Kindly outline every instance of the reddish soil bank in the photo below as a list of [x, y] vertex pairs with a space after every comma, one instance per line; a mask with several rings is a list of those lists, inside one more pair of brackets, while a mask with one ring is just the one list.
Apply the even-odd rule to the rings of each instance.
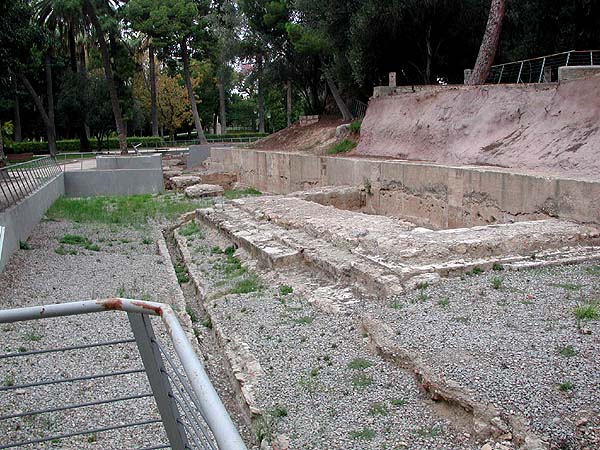
[[362, 126], [360, 144], [353, 153], [363, 156], [381, 156], [459, 165], [490, 165], [556, 175], [600, 179], [600, 75], [592, 78], [555, 84], [519, 85], [453, 86], [443, 90], [407, 93], [372, 99]]

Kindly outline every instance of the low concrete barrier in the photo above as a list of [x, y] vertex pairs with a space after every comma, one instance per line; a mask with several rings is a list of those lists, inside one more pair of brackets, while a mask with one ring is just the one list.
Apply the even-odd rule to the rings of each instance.
[[161, 154], [152, 154], [148, 155], [129, 156], [115, 156], [111, 155], [107, 156], [96, 156], [96, 166], [98, 170], [108, 170], [131, 169], [162, 169], [162, 158]]
[[201, 166], [203, 162], [209, 158], [211, 146], [209, 145], [191, 145], [189, 148], [189, 153], [187, 157], [187, 169], [194, 168]]
[[18, 250], [20, 241], [26, 241], [33, 229], [39, 222], [47, 210], [60, 196], [64, 194], [64, 173], [61, 173], [42, 186], [23, 200], [0, 213], [0, 227], [4, 228], [4, 236], [3, 241], [0, 245], [0, 271], [2, 271], [13, 253]]
[[122, 169], [118, 170], [92, 170], [65, 172], [65, 195], [72, 197], [85, 197], [103, 195], [128, 195], [150, 193], [154, 194], [164, 192], [164, 186], [162, 173], [161, 169]]
[[400, 161], [360, 158], [319, 156], [308, 154], [232, 148], [226, 150], [215, 148], [211, 150], [211, 162], [226, 171], [239, 173], [239, 183], [267, 192], [282, 194], [324, 186], [363, 186], [370, 194], [366, 196], [365, 212], [405, 218], [419, 224], [440, 228], [453, 228], [556, 217], [583, 223], [600, 223], [600, 181], [587, 181], [513, 173], [485, 168], [448, 166]]

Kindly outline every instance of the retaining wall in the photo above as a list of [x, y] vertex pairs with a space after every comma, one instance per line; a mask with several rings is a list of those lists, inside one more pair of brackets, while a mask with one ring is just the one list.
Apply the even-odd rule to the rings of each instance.
[[96, 156], [96, 165], [97, 169], [102, 170], [134, 169], [162, 169], [162, 158], [161, 154], [153, 154], [149, 155], [129, 156]]
[[4, 211], [0, 212], [0, 227], [4, 227], [4, 239], [0, 251], [0, 271], [2, 271], [13, 253], [19, 249], [19, 241], [26, 241], [33, 229], [40, 221], [48, 208], [65, 192], [64, 187], [64, 173], [61, 173], [17, 204]]
[[282, 194], [329, 185], [336, 186], [345, 185], [362, 186], [369, 192], [364, 212], [405, 218], [419, 224], [440, 228], [452, 228], [555, 217], [586, 223], [600, 223], [600, 182], [520, 174], [486, 168], [456, 167], [400, 161], [345, 157], [332, 157], [307, 154], [265, 151], [235, 148], [225, 149], [213, 148], [211, 152], [211, 163], [223, 170], [239, 172], [239, 183], [267, 192]]
[[164, 192], [164, 186], [162, 173], [162, 169], [131, 169], [109, 170], [90, 170], [67, 172], [65, 174], [65, 192], [67, 196], [74, 197], [85, 197], [103, 195], [129, 195], [149, 193], [154, 194]]

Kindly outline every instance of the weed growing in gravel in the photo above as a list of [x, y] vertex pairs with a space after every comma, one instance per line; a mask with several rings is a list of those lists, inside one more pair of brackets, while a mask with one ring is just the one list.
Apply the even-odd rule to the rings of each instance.
[[585, 270], [588, 274], [596, 276], [600, 276], [600, 265], [592, 265], [594, 266], [587, 267]]
[[571, 381], [567, 381], [562, 383], [559, 385], [559, 390], [563, 392], [568, 392], [572, 390], [574, 386], [574, 385]]
[[4, 376], [3, 385], [4, 386], [9, 387], [14, 386], [14, 378], [11, 374], [7, 374]]
[[243, 279], [236, 282], [229, 292], [232, 294], [245, 294], [258, 291], [260, 289], [260, 285], [258, 279], [255, 275], [251, 275]]
[[470, 318], [468, 317], [460, 316], [456, 316], [451, 318], [451, 320], [457, 322], [464, 324], [468, 324], [470, 322]]
[[54, 252], [57, 254], [62, 256], [67, 255], [77, 255], [77, 251], [73, 249], [67, 249], [62, 245], [61, 245], [55, 249]]
[[226, 255], [232, 258], [235, 253], [235, 249], [236, 250], [234, 246], [229, 246], [222, 252]]
[[394, 300], [390, 305], [391, 308], [401, 310], [399, 309], [403, 309], [404, 305], [403, 303], [397, 300]]
[[97, 442], [97, 435], [96, 433], [92, 433], [92, 434], [88, 436], [87, 441], [89, 443], [93, 443]]
[[223, 195], [226, 199], [231, 200], [251, 196], [259, 196], [263, 193], [252, 187], [244, 189], [238, 189], [226, 190]]
[[258, 443], [264, 440], [271, 441], [273, 437], [274, 432], [273, 428], [274, 428], [273, 418], [269, 415], [265, 414], [257, 417], [253, 422], [252, 426]]
[[310, 392], [315, 392], [320, 389], [319, 388], [319, 384], [316, 377], [313, 377], [309, 375], [302, 375], [299, 379], [298, 384], [305, 389]]
[[498, 290], [502, 287], [503, 279], [504, 278], [496, 276], [492, 278], [491, 282], [492, 288]]
[[555, 284], [554, 286], [562, 288], [568, 291], [579, 291], [582, 287], [582, 285], [570, 283], [563, 283], [561, 284]]
[[161, 195], [141, 194], [143, 195], [119, 196], [101, 196], [89, 198], [59, 198], [46, 213], [49, 219], [63, 219], [75, 222], [89, 222], [113, 224], [138, 225], [145, 224], [149, 219], [157, 220], [164, 219], [171, 220], [183, 213], [192, 211], [201, 207], [209, 207], [212, 203], [209, 199], [198, 202], [191, 201], [179, 194], [167, 194]]
[[221, 248], [217, 246], [215, 246], [211, 248], [211, 254], [214, 255], [218, 254], [222, 254], [223, 252]]
[[350, 432], [350, 437], [353, 439], [368, 440], [372, 440], [375, 436], [376, 432], [371, 429], [367, 428], [363, 428], [365, 429]]
[[568, 345], [558, 350], [558, 354], [562, 357], [573, 357], [577, 355], [577, 353], [571, 345]]
[[212, 327], [213, 327], [211, 318], [209, 316], [205, 316], [201, 322], [202, 325], [208, 329], [212, 329]]
[[214, 268], [222, 272], [229, 278], [235, 278], [240, 276], [247, 272], [246, 268], [243, 267], [240, 260], [236, 257], [228, 254], [225, 259], [226, 260], [215, 263]]
[[449, 299], [446, 297], [438, 301], [438, 305], [444, 308], [445, 308], [449, 307], [450, 303]]
[[435, 437], [439, 435], [441, 431], [440, 427], [436, 426], [432, 426], [428, 427], [424, 427], [420, 428], [415, 432], [421, 437], [424, 438], [431, 438]]
[[587, 305], [580, 305], [575, 308], [575, 315], [578, 321], [589, 320], [598, 320], [600, 317], [598, 310], [598, 306], [595, 304], [589, 304]]
[[361, 390], [365, 389], [373, 383], [373, 380], [371, 376], [364, 373], [358, 373], [352, 377], [352, 384], [355, 389]]
[[19, 346], [17, 350], [19, 353], [23, 353], [28, 351], [28, 349], [27, 348], [23, 346]]
[[429, 286], [430, 285], [426, 282], [419, 282], [416, 284], [416, 288], [419, 290], [424, 290], [428, 288]]
[[199, 235], [200, 239], [203, 239], [204, 237], [202, 234], [201, 230], [195, 221], [193, 221], [193, 220], [179, 228], [179, 234], [185, 237], [189, 237], [195, 235]]
[[197, 316], [194, 310], [188, 305], [186, 305], [185, 309], [192, 323], [196, 323], [198, 320]]
[[471, 271], [467, 271], [466, 274], [466, 275], [473, 276], [478, 275], [484, 272], [484, 271], [482, 268], [478, 267], [474, 267]]
[[288, 415], [288, 409], [283, 406], [277, 405], [279, 406], [274, 407], [270, 412], [271, 416], [278, 418], [287, 417]]
[[293, 289], [291, 286], [287, 285], [280, 285], [279, 288], [279, 292], [281, 296], [286, 296], [292, 293], [293, 293]]
[[370, 407], [369, 414], [374, 416], [377, 415], [388, 415], [389, 412], [387, 406], [382, 402], [374, 402], [376, 403], [372, 403]]
[[43, 337], [44, 336], [35, 331], [30, 331], [32, 332], [29, 332], [24, 335], [24, 339], [28, 341], [35, 342], [40, 341]]
[[498, 263], [494, 263], [492, 267], [492, 270], [495, 271], [502, 271], [504, 270], [504, 266], [502, 264]]
[[424, 302], [428, 300], [429, 299], [429, 295], [427, 294], [425, 289], [419, 289], [419, 292], [417, 296], [417, 302]]
[[401, 407], [405, 405], [406, 404], [406, 400], [398, 398], [393, 398], [395, 399], [391, 399], [390, 402], [393, 406], [397, 407]]
[[177, 262], [174, 266], [175, 271], [177, 279], [177, 280], [181, 285], [190, 281], [185, 265], [181, 262]]
[[92, 243], [90, 240], [83, 236], [78, 235], [66, 234], [59, 242], [62, 244], [72, 245], [81, 247], [87, 250], [94, 251], [99, 251], [100, 249], [98, 245]]
[[19, 241], [19, 248], [22, 250], [31, 250], [31, 247], [27, 242], [23, 241]]
[[311, 369], [310, 373], [309, 373], [311, 377], [317, 377], [319, 374], [319, 368], [315, 368]]
[[361, 358], [358, 358], [351, 360], [347, 365], [348, 368], [351, 369], [363, 370], [368, 368], [372, 366], [373, 364], [369, 361], [365, 359]]
[[147, 237], [146, 237], [142, 239], [142, 244], [147, 245], [149, 245], [153, 243], [153, 240]]
[[314, 320], [314, 317], [310, 316], [302, 316], [302, 317], [295, 319], [294, 320], [295, 323], [302, 325], [311, 325]]

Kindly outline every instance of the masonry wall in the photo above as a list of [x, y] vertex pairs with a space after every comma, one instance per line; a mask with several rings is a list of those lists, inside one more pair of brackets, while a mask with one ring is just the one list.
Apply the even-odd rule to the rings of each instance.
[[407, 162], [361, 158], [317, 156], [308, 154], [264, 151], [234, 148], [228, 149], [211, 149], [211, 163], [224, 170], [238, 172], [241, 184], [255, 187], [262, 191], [281, 194], [329, 185], [370, 186], [371, 195], [367, 195], [366, 212], [406, 218], [416, 223], [437, 228], [451, 228], [555, 217], [586, 223], [600, 223], [600, 182], [596, 182], [518, 174], [497, 170], [477, 168], [465, 168]]
[[149, 193], [160, 193], [164, 191], [164, 185], [162, 173], [162, 169], [131, 169], [109, 170], [92, 170], [65, 172], [65, 192], [67, 196], [74, 197], [85, 197], [103, 195], [129, 195]]
[[4, 241], [0, 253], [0, 271], [2, 271], [13, 253], [19, 249], [19, 241], [26, 241], [33, 229], [39, 222], [47, 210], [60, 196], [64, 194], [64, 173], [61, 173], [19, 203], [0, 213], [0, 226], [5, 227]]

